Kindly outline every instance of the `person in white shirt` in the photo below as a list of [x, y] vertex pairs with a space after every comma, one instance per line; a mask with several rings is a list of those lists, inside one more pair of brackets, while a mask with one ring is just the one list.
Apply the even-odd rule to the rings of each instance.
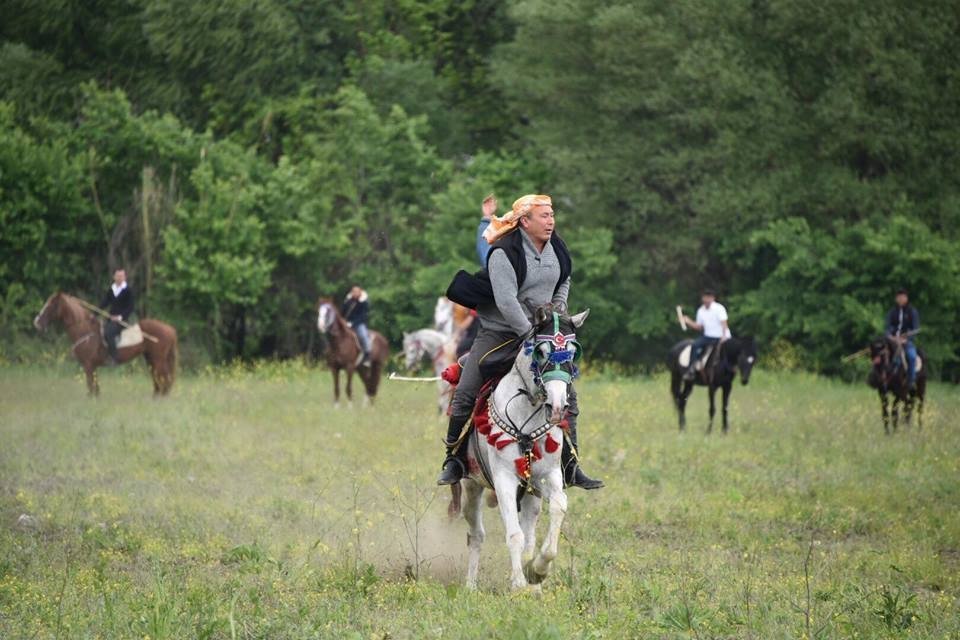
[[728, 326], [728, 315], [724, 306], [716, 301], [716, 293], [711, 289], [704, 289], [701, 299], [702, 305], [698, 308], [695, 321], [684, 314], [683, 320], [686, 325], [697, 331], [703, 332], [693, 341], [689, 365], [684, 378], [690, 381], [695, 375], [695, 365], [708, 345], [716, 345], [728, 339], [731, 335]]

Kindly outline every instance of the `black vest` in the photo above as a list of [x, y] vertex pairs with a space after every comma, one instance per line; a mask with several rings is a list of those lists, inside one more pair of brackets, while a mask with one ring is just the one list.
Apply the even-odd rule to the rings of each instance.
[[[468, 308], [475, 309], [482, 304], [493, 303], [495, 300], [487, 268], [472, 275], [463, 270], [458, 271], [446, 292], [446, 296], [454, 302]], [[516, 272], [518, 290], [526, 279], [527, 267], [522, 234], [517, 230], [498, 240], [492, 245], [487, 257], [488, 265], [490, 256], [497, 249], [502, 249]], [[552, 233], [550, 241], [560, 265], [560, 275], [554, 293], [572, 275], [572, 260], [566, 245], [557, 233]]]

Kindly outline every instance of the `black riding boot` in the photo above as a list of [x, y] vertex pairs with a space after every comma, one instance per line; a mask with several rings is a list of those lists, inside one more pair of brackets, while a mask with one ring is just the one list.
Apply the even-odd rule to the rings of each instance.
[[467, 445], [466, 441], [461, 442], [458, 448], [454, 451], [453, 446], [460, 437], [463, 428], [470, 416], [454, 416], [449, 417], [448, 431], [445, 441], [447, 445], [446, 456], [442, 470], [437, 480], [437, 485], [450, 485], [459, 482], [465, 475], [467, 463]]
[[576, 486], [588, 490], [603, 488], [604, 484], [602, 480], [592, 479], [583, 472], [571, 450], [571, 445], [579, 452], [577, 433], [577, 420], [575, 416], [571, 416], [568, 420], [569, 424], [568, 434], [570, 439], [564, 438], [561, 460], [564, 473], [564, 481], [566, 486]]
[[108, 364], [113, 365], [118, 364], [118, 348], [117, 346], [122, 328], [110, 321], [104, 331], [104, 338], [109, 356], [109, 360]]

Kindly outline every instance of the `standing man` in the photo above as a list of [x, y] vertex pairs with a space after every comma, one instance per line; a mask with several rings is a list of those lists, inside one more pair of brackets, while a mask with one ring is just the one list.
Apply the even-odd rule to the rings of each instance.
[[688, 369], [684, 375], [684, 380], [692, 380], [696, 373], [696, 364], [707, 345], [716, 345], [723, 342], [730, 336], [727, 311], [724, 306], [716, 301], [716, 292], [711, 289], [704, 289], [701, 298], [702, 305], [698, 308], [695, 321], [686, 315], [682, 316], [685, 324], [694, 330], [703, 332], [693, 342]]
[[[504, 363], [512, 362], [522, 345], [523, 339], [532, 329], [531, 314], [536, 307], [551, 303], [559, 310], [566, 310], [572, 267], [572, 260], [564, 242], [554, 231], [555, 222], [551, 198], [544, 195], [527, 195], [515, 201], [511, 210], [499, 219], [492, 217], [483, 237], [490, 245], [486, 270], [493, 296], [476, 305], [481, 328], [463, 364], [461, 376], [451, 403], [451, 415], [446, 436], [447, 454], [437, 484], [454, 484], [464, 476], [466, 464], [466, 446], [455, 446], [470, 416], [487, 370], [495, 370]], [[588, 489], [601, 488], [604, 482], [589, 478], [579, 466], [565, 439], [562, 461], [566, 484]], [[576, 393], [572, 385], [569, 391], [568, 432], [573, 448], [577, 449], [577, 421], [579, 413]], [[524, 266], [525, 275], [518, 273], [513, 264]], [[452, 299], [462, 296], [447, 294]]]
[[476, 248], [478, 258], [481, 268], [487, 268], [487, 257], [491, 247], [484, 235], [496, 210], [498, 202], [494, 195], [490, 194], [482, 201], [482, 218], [478, 225], [476, 237]]
[[[896, 291], [895, 300], [896, 305], [887, 315], [887, 335], [898, 347], [898, 354], [902, 348], [907, 360], [908, 382], [911, 391], [915, 389], [916, 377], [916, 367], [917, 351], [912, 339], [920, 328], [919, 314], [916, 308], [909, 304], [908, 292], [904, 287]], [[899, 364], [901, 359], [897, 357], [895, 361]]]
[[363, 355], [362, 366], [370, 367], [370, 339], [368, 325], [370, 307], [368, 293], [358, 285], [354, 285], [344, 300], [342, 314], [357, 335]]
[[103, 334], [110, 357], [115, 364], [118, 358], [117, 349], [117, 340], [124, 327], [119, 322], [130, 323], [131, 317], [134, 312], [135, 299], [134, 294], [127, 282], [124, 268], [119, 268], [114, 272], [112, 285], [101, 301], [99, 306], [110, 314], [110, 318], [105, 324]]

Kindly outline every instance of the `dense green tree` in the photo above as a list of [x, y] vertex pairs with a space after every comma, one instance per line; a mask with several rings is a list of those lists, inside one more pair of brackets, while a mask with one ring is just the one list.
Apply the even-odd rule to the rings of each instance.
[[[811, 230], [830, 228], [830, 234], [869, 219], [876, 227], [897, 213], [948, 239], [943, 249], [957, 251], [957, 156], [950, 141], [960, 140], [960, 85], [956, 81], [958, 15], [947, 2], [908, 6], [897, 2], [804, 4], [777, 1], [715, 4], [647, 0], [555, 3], [530, 0], [515, 5], [516, 38], [497, 53], [497, 79], [519, 114], [530, 122], [525, 131], [545, 153], [576, 210], [599, 212], [597, 223], [613, 232], [619, 275], [604, 291], [628, 332], [618, 337], [621, 352], [650, 338], [663, 345], [673, 327], [668, 318], [673, 303], [693, 299], [697, 287], [713, 284], [729, 295], [763, 288], [779, 262], [766, 245], [750, 245], [751, 234], [788, 216], [803, 219]], [[854, 337], [840, 328], [834, 336], [797, 333], [784, 326], [763, 328], [766, 335], [790, 335], [812, 351], [811, 360], [829, 369], [833, 354]], [[879, 268], [877, 288], [861, 291], [860, 306], [876, 308], [876, 296], [896, 285], [890, 266], [851, 260], [849, 277], [860, 277], [859, 269]], [[734, 309], [734, 327], [742, 332], [760, 328]]]

